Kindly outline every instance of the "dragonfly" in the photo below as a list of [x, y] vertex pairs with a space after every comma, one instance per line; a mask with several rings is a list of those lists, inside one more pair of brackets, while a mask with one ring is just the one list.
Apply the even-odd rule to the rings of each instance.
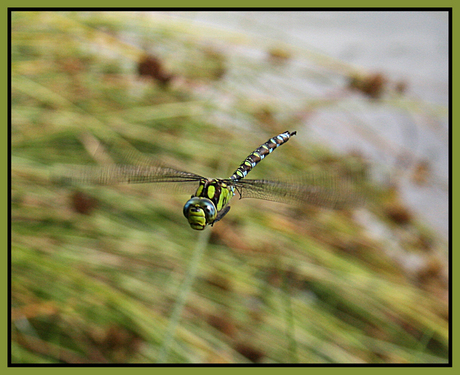
[[254, 198], [285, 203], [302, 203], [335, 209], [356, 204], [360, 199], [350, 182], [330, 173], [318, 173], [304, 176], [289, 182], [263, 179], [245, 179], [248, 173], [269, 154], [289, 141], [297, 132], [286, 131], [271, 138], [261, 145], [248, 155], [229, 178], [208, 178], [194, 173], [178, 170], [159, 163], [153, 163], [146, 165], [113, 165], [102, 167], [94, 167], [68, 168], [66, 173], [60, 175], [60, 182], [73, 184], [78, 183], [105, 185], [111, 185], [117, 183], [151, 183], [155, 186], [166, 185], [174, 190], [183, 190], [193, 184], [197, 187], [195, 192], [183, 207], [183, 213], [192, 229], [197, 230], [203, 230], [208, 226], [212, 226], [223, 218], [230, 210], [229, 201], [238, 193], [240, 198]]

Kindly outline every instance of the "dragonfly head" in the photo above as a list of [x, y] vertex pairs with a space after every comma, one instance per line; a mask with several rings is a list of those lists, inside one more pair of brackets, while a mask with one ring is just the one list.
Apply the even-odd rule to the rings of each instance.
[[201, 197], [193, 197], [185, 203], [183, 210], [184, 216], [187, 218], [190, 225], [193, 229], [199, 230], [203, 230], [208, 224], [212, 224], [215, 220], [217, 215], [217, 211], [215, 205], [210, 199]]

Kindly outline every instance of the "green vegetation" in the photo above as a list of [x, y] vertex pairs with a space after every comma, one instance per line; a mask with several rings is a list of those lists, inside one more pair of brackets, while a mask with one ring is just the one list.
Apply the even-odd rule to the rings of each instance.
[[[447, 246], [401, 202], [396, 189], [369, 183], [368, 206], [353, 211], [332, 211], [253, 200], [233, 200], [231, 211], [222, 221], [201, 233], [191, 230], [181, 210], [192, 191], [185, 195], [168, 188], [160, 192], [147, 184], [73, 188], [53, 183], [50, 177], [58, 164], [97, 164], [140, 161], [144, 154], [185, 170], [208, 176], [228, 177], [248, 153], [271, 136], [286, 130], [298, 130], [298, 136], [251, 172], [251, 178], [295, 178], [307, 169], [360, 168], [367, 179], [370, 168], [357, 154], [339, 155], [309, 140], [306, 118], [319, 111], [349, 114], [354, 110], [405, 111], [414, 116], [443, 116], [443, 112], [394, 92], [374, 77], [361, 94], [321, 98], [313, 91], [291, 87], [289, 83], [298, 76], [310, 83], [345, 93], [349, 76], [356, 91], [363, 86], [362, 77], [344, 64], [300, 49], [199, 27], [182, 21], [141, 13], [48, 13], [14, 12], [12, 26], [12, 312], [12, 362], [17, 363], [189, 363], [290, 362], [313, 363], [443, 363], [448, 359], [448, 311]], [[358, 124], [371, 141], [376, 140], [365, 124]], [[247, 49], [267, 57], [249, 57]]]

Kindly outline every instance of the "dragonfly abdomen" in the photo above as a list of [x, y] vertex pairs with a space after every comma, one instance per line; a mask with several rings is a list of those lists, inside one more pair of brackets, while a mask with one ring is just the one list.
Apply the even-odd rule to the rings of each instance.
[[296, 131], [291, 132], [286, 131], [270, 139], [255, 150], [245, 159], [232, 175], [230, 178], [235, 181], [238, 181], [242, 179], [263, 159], [275, 149], [288, 141], [290, 137], [295, 135]]

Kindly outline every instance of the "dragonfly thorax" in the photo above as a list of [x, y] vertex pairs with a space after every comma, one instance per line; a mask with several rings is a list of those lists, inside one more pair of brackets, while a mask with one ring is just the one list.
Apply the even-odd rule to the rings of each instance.
[[227, 205], [231, 198], [235, 195], [234, 191], [235, 189], [233, 185], [228, 183], [228, 180], [220, 179], [206, 179], [204, 178], [200, 180], [200, 183], [195, 193], [194, 197], [199, 197], [206, 198], [212, 201], [216, 208], [217, 212], [219, 212]]

